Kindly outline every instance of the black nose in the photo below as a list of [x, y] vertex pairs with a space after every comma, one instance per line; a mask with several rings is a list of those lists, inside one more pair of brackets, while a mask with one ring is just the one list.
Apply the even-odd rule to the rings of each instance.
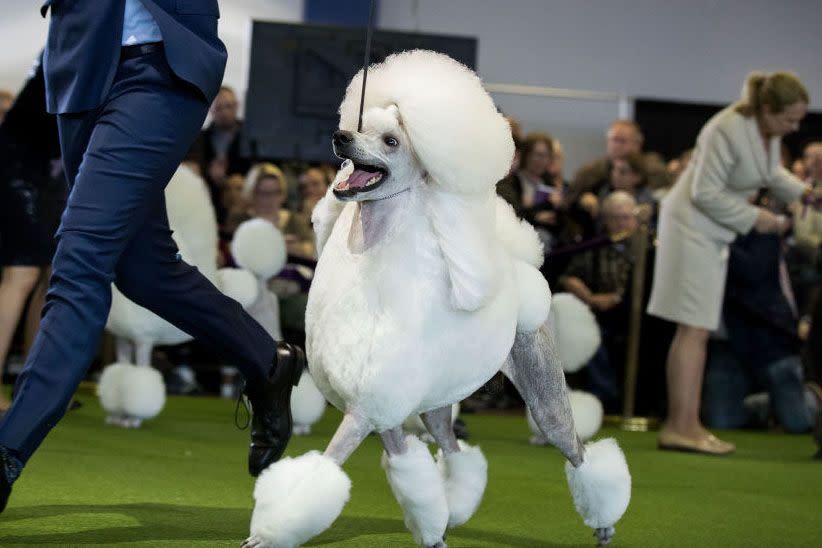
[[343, 146], [348, 144], [352, 142], [354, 138], [352, 132], [343, 130], [337, 130], [333, 135], [333, 141], [334, 145], [339, 146]]

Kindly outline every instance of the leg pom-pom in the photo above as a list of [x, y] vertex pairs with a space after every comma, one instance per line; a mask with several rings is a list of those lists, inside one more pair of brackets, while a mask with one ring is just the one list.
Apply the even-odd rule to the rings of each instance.
[[404, 512], [406, 525], [420, 546], [434, 546], [442, 541], [448, 522], [449, 514], [443, 481], [437, 466], [426, 445], [414, 436], [406, 436], [407, 451], [403, 454], [390, 456], [383, 454], [382, 463], [392, 490]]
[[441, 451], [437, 455], [437, 462], [445, 482], [445, 490], [449, 513], [449, 528], [461, 525], [468, 521], [476, 511], [480, 504], [487, 484], [487, 474], [488, 464], [482, 452], [478, 446], [471, 446], [459, 440], [461, 451], [444, 456]]
[[332, 460], [315, 450], [295, 458], [285, 458], [271, 465], [258, 477], [254, 491], [255, 505], [251, 521], [250, 536], [245, 545], [263, 548], [292, 548], [300, 545], [327, 529], [340, 514], [350, 495], [351, 482], [342, 469]]
[[566, 463], [566, 476], [576, 509], [583, 518], [586, 525], [597, 530], [599, 544], [607, 544], [613, 534], [613, 526], [622, 517], [628, 506], [631, 494], [631, 478], [624, 455], [612, 437], [587, 444], [583, 463], [576, 469], [570, 463]]

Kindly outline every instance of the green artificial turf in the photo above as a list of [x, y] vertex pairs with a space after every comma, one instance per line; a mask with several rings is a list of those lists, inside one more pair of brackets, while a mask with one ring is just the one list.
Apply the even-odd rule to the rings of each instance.
[[[0, 546], [93, 545], [168, 546], [236, 546], [248, 533], [253, 482], [246, 472], [245, 452], [248, 434], [233, 427], [233, 402], [206, 398], [171, 398], [161, 416], [135, 432], [104, 426], [102, 412], [93, 396], [81, 396], [85, 407], [73, 412], [53, 431], [15, 486], [9, 506], [0, 517]], [[616, 435], [625, 451], [633, 477], [633, 499], [611, 546], [653, 547], [670, 546], [747, 546], [777, 547], [822, 546], [822, 462], [809, 459], [815, 448], [809, 437], [759, 433], [729, 433], [723, 437], [737, 443], [740, 451], [730, 459], [658, 452], [653, 433], [628, 433], [606, 428], [601, 435]], [[481, 445], [489, 461], [489, 484], [482, 507], [467, 524], [448, 533], [448, 547], [513, 547], [594, 546], [592, 535], [573, 509], [565, 481], [562, 457], [553, 449], [528, 446], [528, 428], [523, 417], [466, 416], [473, 442]], [[378, 439], [370, 437], [344, 467], [353, 480], [352, 499], [332, 527], [308, 545], [332, 547], [414, 547], [380, 467]], [[341, 415], [329, 410], [310, 437], [294, 438], [287, 453], [294, 455], [325, 446]]]

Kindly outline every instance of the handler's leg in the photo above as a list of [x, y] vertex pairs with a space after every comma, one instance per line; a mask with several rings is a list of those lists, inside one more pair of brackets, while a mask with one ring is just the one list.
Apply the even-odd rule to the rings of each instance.
[[165, 63], [162, 51], [151, 55], [122, 61], [106, 103], [97, 111], [80, 115], [60, 116], [59, 121], [66, 171], [72, 188], [62, 220], [49, 290], [40, 329], [19, 382], [17, 398], [0, 423], [0, 451], [22, 465], [28, 460], [50, 430], [63, 415], [70, 399], [97, 350], [99, 339], [109, 311], [115, 267], [132, 236], [142, 224], [201, 127], [208, 105], [195, 89], [181, 86], [167, 68], [158, 68], [157, 55]]
[[187, 333], [224, 354], [241, 369], [249, 385], [262, 384], [274, 360], [277, 344], [257, 322], [234, 300], [222, 293], [197, 269], [180, 258], [168, 224], [164, 195], [160, 196], [149, 217], [129, 243], [116, 269], [115, 284], [126, 297], [157, 314]]

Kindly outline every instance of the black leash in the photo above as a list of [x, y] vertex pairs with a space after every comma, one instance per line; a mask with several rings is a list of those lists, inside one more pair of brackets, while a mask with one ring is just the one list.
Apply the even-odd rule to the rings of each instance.
[[362, 128], [362, 119], [368, 66], [370, 61], [371, 47], [374, 23], [374, 16], [376, 0], [371, 0], [369, 14], [369, 19], [366, 38], [366, 43], [363, 67], [363, 78], [360, 103], [358, 125], [357, 131], [360, 132]]

